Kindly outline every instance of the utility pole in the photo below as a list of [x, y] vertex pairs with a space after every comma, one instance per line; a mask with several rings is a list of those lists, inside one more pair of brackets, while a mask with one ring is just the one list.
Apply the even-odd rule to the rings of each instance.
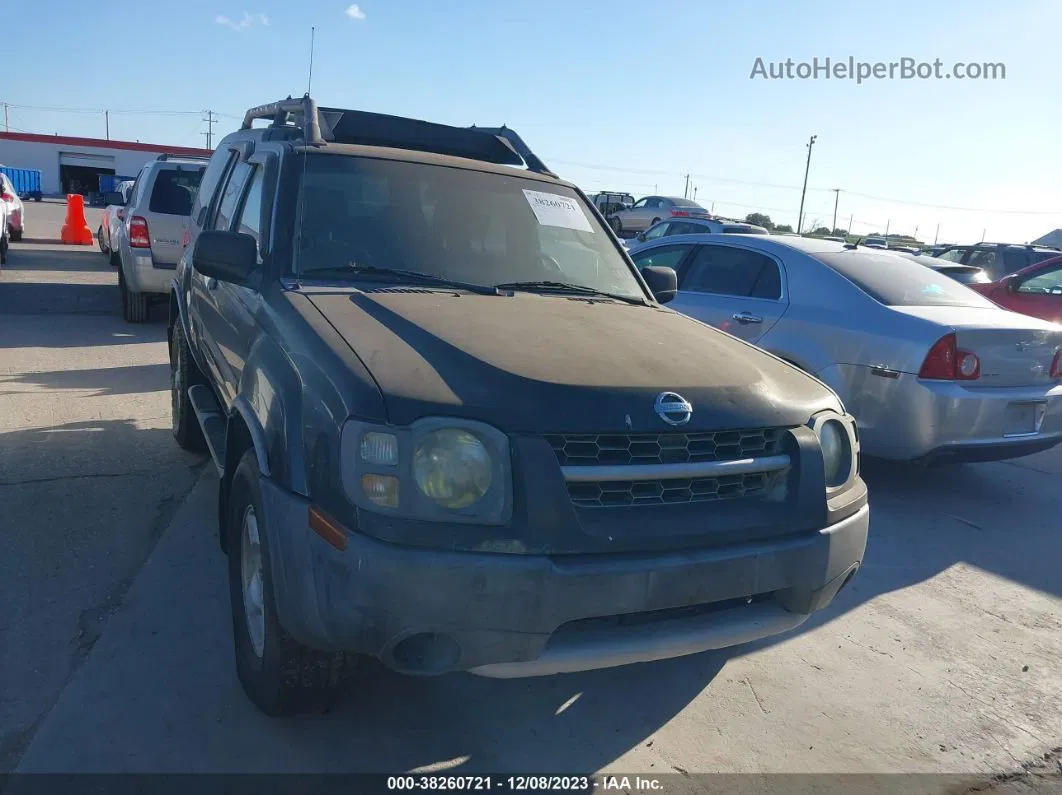
[[4, 126], [5, 132], [10, 132], [9, 128], [8, 107], [9, 109], [8, 103], [4, 102]]
[[104, 110], [105, 118], [105, 132], [106, 140], [109, 140], [109, 110]]
[[693, 200], [696, 200], [697, 191], [697, 187], [695, 186], [694, 185], [693, 192]]
[[986, 234], [986, 229], [983, 228], [983, 231], [981, 241], [983, 244]]
[[684, 198], [689, 198], [689, 182], [690, 176], [688, 173], [685, 178], [686, 183], [684, 193]]
[[714, 216], [714, 211], [715, 203], [713, 200], [710, 210], [710, 214]]
[[847, 234], [849, 237], [851, 234], [851, 229], [853, 225], [854, 219], [854, 214], [853, 214], [851, 215], [850, 216], [850, 220], [848, 225]]
[[216, 114], [210, 109], [204, 111], [207, 117], [201, 120], [208, 123], [208, 129], [205, 133], [201, 133], [206, 137], [207, 149], [212, 149], [212, 130], [213, 124], [217, 121]]
[[889, 230], [891, 223], [891, 219], [886, 221], [888, 222], [887, 223], [885, 233], [885, 237], [887, 241], [888, 239], [889, 234]]
[[919, 228], [916, 224], [914, 232], [914, 238], [917, 242], [918, 238], [918, 230]]
[[835, 193], [835, 206], [833, 216], [833, 222], [831, 228], [831, 235], [836, 228], [838, 204], [839, 199], [839, 195], [840, 189], [832, 189]]
[[938, 244], [939, 235], [940, 223], [938, 222], [934, 238], [934, 245]]
[[803, 221], [803, 211], [811, 156], [812, 148], [817, 138], [817, 135], [812, 135], [809, 140], [807, 147], [808, 151], [805, 174], [798, 217], [798, 224], [797, 233], [800, 235]]

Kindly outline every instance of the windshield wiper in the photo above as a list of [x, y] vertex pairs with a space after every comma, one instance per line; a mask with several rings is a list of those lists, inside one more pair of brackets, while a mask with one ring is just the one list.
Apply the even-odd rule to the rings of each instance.
[[495, 288], [501, 290], [515, 290], [531, 292], [542, 292], [573, 293], [581, 295], [606, 297], [612, 299], [636, 305], [648, 305], [644, 298], [622, 295], [600, 290], [582, 285], [548, 280], [540, 281], [521, 281], [496, 284]]
[[319, 276], [380, 276], [396, 282], [410, 281], [422, 284], [461, 289], [483, 295], [500, 295], [498, 289], [491, 286], [454, 280], [423, 272], [366, 265], [352, 264], [348, 266], [317, 267], [301, 272], [299, 278], [312, 278]]

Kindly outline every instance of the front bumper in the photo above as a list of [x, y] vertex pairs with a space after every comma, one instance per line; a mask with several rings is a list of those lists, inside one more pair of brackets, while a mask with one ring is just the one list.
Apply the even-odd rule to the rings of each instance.
[[461, 669], [492, 677], [530, 676], [599, 668], [671, 657], [748, 642], [791, 629], [828, 604], [862, 563], [869, 525], [868, 506], [819, 531], [741, 545], [647, 555], [526, 555], [439, 551], [397, 546], [354, 532], [341, 552], [308, 529], [309, 502], [262, 479], [262, 489], [278, 616], [287, 631], [304, 644], [318, 648], [347, 650], [376, 657], [392, 668], [411, 674], [437, 674]]
[[[849, 375], [850, 394], [845, 396], [845, 404], [857, 420], [862, 451], [865, 455], [896, 460], [932, 460], [943, 459], [973, 461], [999, 460], [1041, 451], [1062, 442], [1062, 385], [984, 388], [943, 381], [925, 381], [905, 372], [894, 379], [867, 375], [867, 368], [859, 368], [865, 372], [858, 378]], [[1044, 409], [1037, 422], [1027, 428], [1016, 426], [1013, 405], [1039, 404]]]

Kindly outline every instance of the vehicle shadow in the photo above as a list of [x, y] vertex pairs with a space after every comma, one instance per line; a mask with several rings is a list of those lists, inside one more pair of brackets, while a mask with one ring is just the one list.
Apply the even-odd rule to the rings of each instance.
[[77, 390], [87, 396], [137, 394], [169, 389], [169, 363], [155, 363], [119, 367], [33, 372], [9, 375], [0, 375], [0, 395], [25, 392], [26, 390], [8, 390], [7, 385], [28, 385], [49, 390]]
[[59, 243], [59, 241], [27, 240], [23, 244], [10, 248], [8, 261], [3, 267], [3, 272], [26, 271], [83, 272], [115, 273], [116, 269], [111, 266], [107, 257], [102, 254], [97, 247], [79, 246], [68, 246], [61, 249], [42, 249], [30, 247], [29, 243]]

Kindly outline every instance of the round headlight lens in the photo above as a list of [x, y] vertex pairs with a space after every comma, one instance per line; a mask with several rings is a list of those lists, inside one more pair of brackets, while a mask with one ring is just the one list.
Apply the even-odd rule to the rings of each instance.
[[827, 420], [822, 425], [819, 431], [819, 440], [824, 463], [826, 486], [833, 487], [843, 485], [849, 475], [850, 465], [850, 447], [848, 435], [842, 424], [836, 420]]
[[483, 497], [490, 490], [493, 468], [489, 452], [480, 440], [473, 434], [462, 429], [447, 428], [428, 433], [418, 444], [414, 454], [413, 467], [414, 478], [421, 492], [443, 507], [454, 510], [469, 507]]

